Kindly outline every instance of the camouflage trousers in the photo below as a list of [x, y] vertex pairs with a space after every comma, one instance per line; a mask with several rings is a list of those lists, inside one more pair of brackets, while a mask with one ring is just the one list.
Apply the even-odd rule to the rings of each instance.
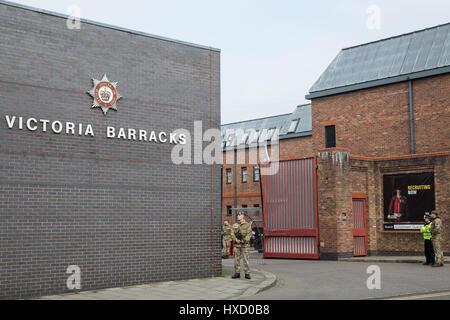
[[250, 273], [249, 264], [249, 246], [240, 246], [235, 244], [234, 249], [234, 265], [235, 273], [240, 273], [241, 265], [241, 256], [244, 264], [244, 271], [245, 275]]
[[229, 256], [230, 253], [231, 239], [223, 239], [222, 242], [222, 256]]
[[439, 234], [432, 237], [432, 241], [434, 249], [435, 255], [435, 263], [438, 264], [442, 264], [444, 263], [444, 259], [443, 254], [441, 248], [441, 235]]

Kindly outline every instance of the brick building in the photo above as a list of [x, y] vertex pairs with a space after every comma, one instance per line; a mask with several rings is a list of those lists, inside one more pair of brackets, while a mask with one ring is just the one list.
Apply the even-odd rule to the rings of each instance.
[[[68, 292], [67, 281], [71, 273], [66, 273], [70, 265], [77, 265], [81, 273], [81, 290], [130, 285], [151, 282], [221, 275], [220, 221], [220, 166], [201, 164], [172, 164], [171, 150], [182, 143], [181, 134], [171, 135], [180, 127], [193, 134], [194, 121], [203, 121], [203, 129], [220, 126], [220, 50], [89, 21], [81, 19], [81, 29], [67, 29], [67, 16], [2, 1], [0, 10], [0, 298], [18, 298]], [[198, 238], [209, 240], [198, 245]]]
[[259, 151], [255, 145], [258, 139], [260, 143], [267, 141], [269, 146], [267, 151], [271, 152], [270, 140], [277, 129], [279, 140], [279, 159], [290, 159], [298, 157], [308, 156], [312, 154], [311, 117], [311, 104], [297, 106], [292, 113], [222, 125], [223, 147], [222, 192], [222, 220], [234, 221], [235, 217], [229, 208], [261, 207], [260, 161], [250, 161], [249, 153], [258, 153]]
[[[448, 128], [450, 117], [450, 51], [448, 45], [450, 38], [450, 23], [426, 29], [344, 49], [340, 52], [311, 88], [307, 98], [311, 100], [311, 133], [308, 138], [280, 139], [280, 159], [309, 156], [317, 158], [318, 228], [317, 248], [321, 259], [334, 259], [356, 255], [358, 236], [363, 242], [363, 254], [423, 254], [423, 240], [417, 229], [422, 221], [424, 213], [433, 209], [447, 213], [450, 204], [449, 183], [449, 150], [450, 132]], [[394, 194], [396, 187], [409, 205], [407, 212], [394, 214]], [[446, 228], [443, 237], [443, 251], [450, 253], [449, 213], [442, 216]], [[225, 205], [229, 203], [232, 186], [222, 183], [223, 197], [222, 215], [226, 213]], [[364, 228], [355, 228], [355, 210], [359, 210], [365, 214]], [[246, 193], [245, 188], [238, 184], [238, 196]], [[309, 152], [296, 152], [296, 148]], [[238, 197], [237, 206], [242, 204]]]

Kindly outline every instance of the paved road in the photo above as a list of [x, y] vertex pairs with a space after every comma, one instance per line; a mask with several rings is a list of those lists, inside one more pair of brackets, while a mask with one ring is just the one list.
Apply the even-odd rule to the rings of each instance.
[[[251, 299], [361, 299], [396, 297], [403, 295], [414, 295], [428, 293], [435, 293], [435, 296], [423, 296], [418, 299], [450, 299], [450, 266], [439, 268], [434, 268], [417, 263], [376, 263], [300, 260], [270, 259], [258, 259], [252, 258], [250, 264], [254, 267], [274, 273], [278, 279], [275, 286], [252, 297]], [[375, 289], [369, 290], [366, 285], [368, 277], [372, 274], [367, 274], [367, 267], [374, 264], [379, 265], [381, 274], [381, 289]], [[435, 292], [447, 292], [439, 295]], [[228, 259], [227, 264], [233, 262]]]

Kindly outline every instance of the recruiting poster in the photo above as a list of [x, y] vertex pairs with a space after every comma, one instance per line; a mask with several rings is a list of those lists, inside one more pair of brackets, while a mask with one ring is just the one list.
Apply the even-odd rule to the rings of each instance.
[[434, 172], [417, 173], [388, 175], [383, 176], [384, 213], [385, 229], [394, 230], [398, 230], [406, 229], [411, 230], [415, 229], [423, 223], [423, 217], [426, 212], [430, 212], [435, 209]]

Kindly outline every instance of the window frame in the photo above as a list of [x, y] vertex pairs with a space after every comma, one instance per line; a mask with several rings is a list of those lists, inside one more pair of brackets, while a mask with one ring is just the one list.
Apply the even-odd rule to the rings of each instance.
[[[248, 181], [248, 171], [246, 165], [245, 167], [241, 167], [241, 183], [247, 183]], [[245, 170], [245, 182], [244, 179], [244, 168]]]
[[[325, 131], [325, 147], [328, 148], [332, 148], [336, 147], [336, 126], [333, 124], [329, 124], [331, 125], [325, 125], [324, 129]], [[328, 128], [332, 128], [333, 130], [332, 134], [333, 132], [334, 140], [332, 141], [330, 141], [328, 133], [329, 133]], [[328, 142], [334, 142], [332, 143], [328, 144], [330, 143]]]
[[[253, 168], [253, 182], [260, 182], [260, 177], [261, 179], [260, 175], [261, 171], [260, 170], [260, 166], [258, 165], [254, 165]], [[255, 179], [256, 175], [255, 174], [257, 168], [258, 172], [258, 180]]]
[[[225, 178], [226, 184], [232, 184], [232, 169], [230, 168], [226, 168], [226, 180]], [[229, 174], [230, 179], [228, 181], [228, 172]]]
[[[259, 208], [260, 209], [258, 213], [259, 214], [254, 214], [256, 213], [252, 214], [255, 216], [259, 216], [261, 212], [261, 208], [260, 204], [253, 204], [253, 208]], [[254, 212], [256, 212], [255, 210]]]
[[[298, 127], [300, 120], [300, 118], [295, 118], [297, 119], [292, 119], [289, 125], [289, 127], [287, 133], [295, 133]], [[295, 120], [295, 125], [293, 129], [291, 129], [293, 125], [293, 124]]]

